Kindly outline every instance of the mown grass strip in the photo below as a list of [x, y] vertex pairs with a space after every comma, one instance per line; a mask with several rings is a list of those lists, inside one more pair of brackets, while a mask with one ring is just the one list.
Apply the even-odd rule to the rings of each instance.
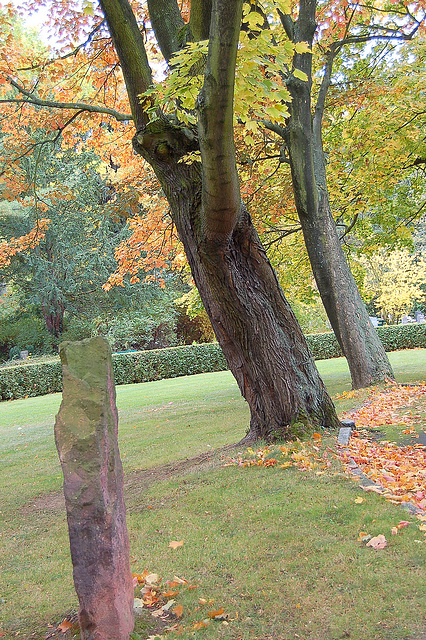
[[[249, 415], [230, 373], [222, 372], [117, 388], [120, 417], [120, 444], [127, 480], [128, 515], [133, 570], [140, 573], [145, 567], [169, 580], [177, 574], [200, 586], [182, 595], [184, 629], [179, 638], [286, 640], [298, 636], [306, 640], [332, 640], [347, 637], [357, 640], [399, 640], [420, 633], [425, 605], [423, 586], [425, 547], [414, 524], [406, 527], [399, 536], [390, 537], [390, 530], [405, 516], [398, 507], [384, 502], [379, 496], [362, 494], [365, 502], [355, 503], [360, 490], [343, 476], [322, 475], [291, 469], [220, 467], [221, 460], [175, 473], [170, 468], [161, 481], [157, 475], [152, 482], [140, 482], [141, 470], [171, 464], [237, 441], [244, 435]], [[68, 610], [76, 607], [68, 545], [65, 516], [60, 502], [61, 476], [53, 441], [53, 422], [60, 400], [59, 394], [1, 404], [0, 423], [0, 492], [1, 496], [0, 593], [0, 627], [7, 630], [5, 638], [43, 639], [49, 624], [60, 623]], [[391, 353], [392, 363], [401, 382], [426, 379], [424, 350]], [[318, 363], [332, 394], [350, 389], [349, 375], [342, 359]], [[206, 613], [200, 598], [215, 608], [223, 607], [230, 619], [214, 622], [199, 630], [194, 627]], [[378, 553], [357, 541], [360, 530], [390, 538], [389, 547]], [[362, 395], [337, 401], [346, 410], [362, 401]], [[176, 551], [168, 546], [171, 540], [185, 540]]]

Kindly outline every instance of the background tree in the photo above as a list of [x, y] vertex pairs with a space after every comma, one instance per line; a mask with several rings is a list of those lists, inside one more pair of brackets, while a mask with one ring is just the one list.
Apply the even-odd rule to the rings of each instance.
[[[15, 331], [3, 332], [4, 347], [17, 344], [23, 347], [30, 344], [39, 349], [48, 345], [43, 332], [38, 326], [36, 318], [40, 313], [52, 338], [50, 348], [61, 339], [77, 339], [101, 334], [107, 336], [114, 349], [150, 348], [175, 345], [177, 314], [172, 303], [185, 288], [178, 277], [151, 271], [149, 275], [152, 281], [157, 273], [159, 282], [131, 283], [128, 277], [118, 286], [105, 293], [102, 287], [116, 264], [114, 256], [118, 243], [130, 235], [126, 219], [136, 211], [143, 216], [143, 207], [128, 189], [123, 195], [117, 180], [114, 184], [109, 177], [110, 172], [94, 153], [83, 148], [61, 148], [59, 143], [45, 143], [45, 132], [35, 134], [38, 146], [32, 155], [25, 156], [20, 164], [20, 188], [19, 201], [7, 205], [4, 200], [0, 215], [0, 229], [4, 238], [23, 237], [35, 226], [41, 208], [49, 220], [48, 227], [33, 250], [22, 251], [11, 257], [8, 265], [3, 267], [3, 276], [20, 303], [10, 321], [15, 324]], [[39, 330], [29, 329], [28, 324], [35, 323]], [[23, 317], [28, 315], [28, 323]]]
[[386, 321], [397, 322], [401, 319], [402, 315], [411, 313], [416, 302], [425, 304], [426, 298], [425, 286], [426, 282], [426, 261], [419, 253], [411, 253], [406, 249], [398, 249], [388, 252], [384, 248], [368, 257], [366, 256], [360, 259], [365, 271], [364, 280], [364, 288], [368, 302], [372, 302]]

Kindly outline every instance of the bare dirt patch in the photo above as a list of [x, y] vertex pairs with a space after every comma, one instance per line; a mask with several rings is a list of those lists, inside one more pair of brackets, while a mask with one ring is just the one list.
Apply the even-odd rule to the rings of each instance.
[[[194, 471], [203, 471], [220, 465], [222, 461], [222, 454], [232, 449], [237, 445], [231, 444], [223, 447], [172, 463], [151, 468], [135, 471], [125, 476], [125, 493], [126, 503], [129, 499], [130, 505], [127, 507], [131, 510], [134, 499], [139, 493], [157, 482], [164, 481], [177, 476], [185, 475]], [[62, 490], [37, 497], [28, 505], [22, 509], [25, 512], [32, 511], [45, 512], [53, 512], [65, 509], [64, 496]]]

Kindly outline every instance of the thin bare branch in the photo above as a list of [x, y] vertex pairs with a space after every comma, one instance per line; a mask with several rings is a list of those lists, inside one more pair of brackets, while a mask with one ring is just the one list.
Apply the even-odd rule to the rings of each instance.
[[17, 68], [17, 71], [25, 71], [34, 70], [40, 68], [44, 68], [49, 65], [53, 64], [59, 60], [64, 60], [72, 56], [76, 56], [79, 51], [90, 43], [95, 35], [101, 28], [105, 24], [105, 20], [104, 20], [94, 27], [87, 37], [85, 41], [78, 45], [71, 51], [66, 54], [57, 58], [54, 58], [39, 64], [35, 64], [28, 67]]
[[47, 108], [74, 110], [82, 112], [98, 113], [108, 115], [121, 122], [126, 121], [133, 120], [133, 116], [130, 114], [124, 114], [105, 106], [87, 104], [82, 102], [68, 103], [42, 99], [35, 96], [32, 92], [27, 90], [10, 77], [9, 80], [10, 83], [18, 92], [25, 97], [21, 99], [19, 98], [1, 99], [0, 103], [25, 103]]

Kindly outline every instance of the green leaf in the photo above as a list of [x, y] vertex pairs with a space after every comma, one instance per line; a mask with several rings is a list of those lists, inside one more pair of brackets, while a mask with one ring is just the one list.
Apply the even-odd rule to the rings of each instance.
[[311, 50], [307, 42], [300, 42], [295, 44], [295, 49], [296, 53], [302, 54], [305, 53], [311, 53]]
[[299, 69], [295, 68], [294, 70], [293, 68], [293, 76], [303, 81], [307, 81], [308, 79], [307, 75]]
[[275, 0], [274, 4], [282, 13], [286, 14], [290, 14], [291, 12], [291, 4], [290, 0]]
[[82, 11], [83, 9], [83, 14], [88, 15], [94, 15], [94, 8], [92, 2], [88, 1], [87, 1], [83, 3]]

